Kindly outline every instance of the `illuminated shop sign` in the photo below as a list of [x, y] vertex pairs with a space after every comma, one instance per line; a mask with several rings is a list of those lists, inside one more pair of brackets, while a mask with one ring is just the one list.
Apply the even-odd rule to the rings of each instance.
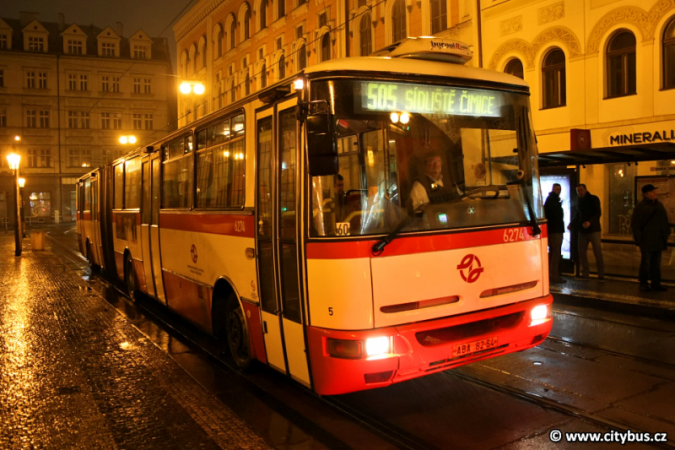
[[444, 114], [470, 116], [493, 117], [499, 117], [502, 103], [501, 93], [495, 91], [427, 85], [402, 83], [382, 82], [361, 82], [361, 108], [370, 111], [404, 111], [416, 113]]
[[653, 143], [675, 141], [675, 130], [671, 129], [672, 130], [666, 130], [650, 132], [641, 132], [629, 134], [619, 134], [610, 136], [610, 145], [625, 145], [630, 144]]

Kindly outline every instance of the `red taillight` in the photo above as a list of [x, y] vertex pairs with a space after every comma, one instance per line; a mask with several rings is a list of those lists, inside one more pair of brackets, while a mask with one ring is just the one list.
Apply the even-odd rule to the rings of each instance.
[[533, 288], [537, 285], [538, 281], [533, 281], [531, 282], [525, 283], [485, 290], [481, 293], [480, 298], [484, 298], [489, 297], [496, 296], [519, 291], [525, 290]]
[[327, 351], [330, 356], [338, 358], [353, 359], [357, 359], [363, 357], [363, 345], [362, 341], [354, 340], [347, 340], [328, 338], [327, 341]]

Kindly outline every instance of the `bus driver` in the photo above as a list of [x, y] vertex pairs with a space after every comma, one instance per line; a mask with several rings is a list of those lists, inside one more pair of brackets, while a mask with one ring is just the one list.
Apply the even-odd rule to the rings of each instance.
[[410, 194], [412, 205], [414, 211], [423, 211], [426, 206], [430, 203], [434, 204], [448, 202], [461, 196], [461, 193], [455, 183], [450, 180], [450, 186], [446, 187], [443, 182], [442, 163], [442, 159], [439, 152], [432, 152], [424, 156], [424, 170], [425, 176], [415, 181]]

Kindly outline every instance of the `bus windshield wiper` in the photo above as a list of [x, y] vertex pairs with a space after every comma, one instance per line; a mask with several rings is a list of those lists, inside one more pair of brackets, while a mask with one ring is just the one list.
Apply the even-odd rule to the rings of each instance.
[[380, 255], [383, 251], [385, 246], [395, 239], [402, 230], [410, 221], [410, 216], [408, 216], [400, 222], [393, 231], [372, 246], [372, 251], [375, 256]]
[[538, 224], [530, 198], [528, 195], [523, 179], [521, 179], [516, 181], [508, 182], [507, 185], [519, 185], [522, 189], [525, 200], [528, 213], [530, 217], [530, 225], [534, 236], [541, 234], [541, 230]]

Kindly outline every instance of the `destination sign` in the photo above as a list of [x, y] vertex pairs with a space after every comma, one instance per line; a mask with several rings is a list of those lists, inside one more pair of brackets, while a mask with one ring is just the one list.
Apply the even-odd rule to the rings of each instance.
[[370, 111], [405, 111], [415, 113], [444, 114], [455, 115], [489, 117], [499, 117], [502, 98], [499, 92], [484, 90], [416, 84], [385, 82], [372, 82], [364, 81], [359, 83], [361, 88], [361, 108]]

